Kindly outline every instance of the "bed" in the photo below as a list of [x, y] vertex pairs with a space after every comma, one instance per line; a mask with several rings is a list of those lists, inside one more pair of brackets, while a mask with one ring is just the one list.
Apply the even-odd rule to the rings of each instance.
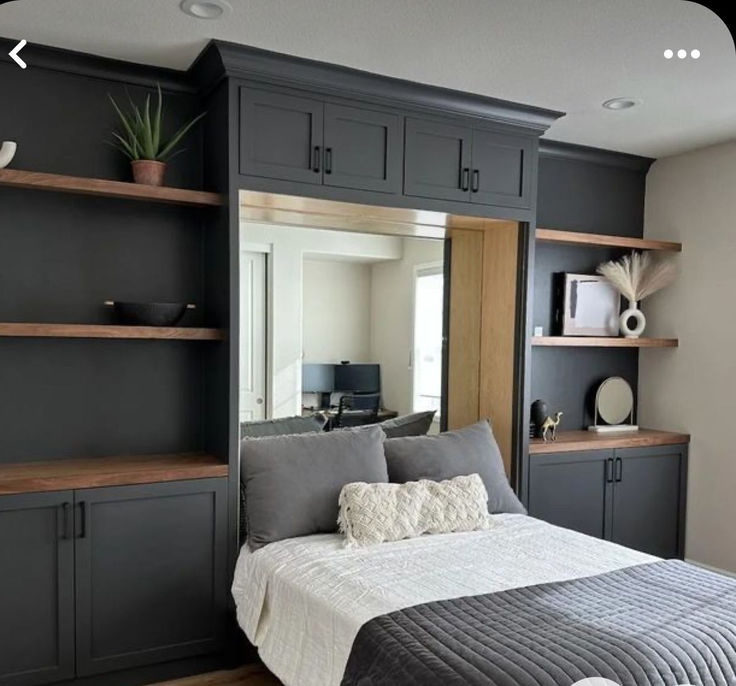
[[522, 515], [495, 515], [490, 530], [427, 536], [358, 549], [346, 549], [338, 534], [321, 534], [279, 541], [252, 553], [245, 546], [239, 558], [232, 588], [239, 623], [267, 666], [287, 686], [396, 686], [400, 684], [483, 684], [497, 686], [568, 686], [585, 677], [603, 676], [623, 685], [736, 684], [736, 581], [678, 561], [666, 561]]

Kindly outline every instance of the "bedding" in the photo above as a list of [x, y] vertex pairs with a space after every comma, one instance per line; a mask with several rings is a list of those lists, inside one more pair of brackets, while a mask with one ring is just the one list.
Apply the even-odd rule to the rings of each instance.
[[419, 536], [426, 533], [434, 534], [485, 529], [489, 527], [489, 516], [487, 512], [487, 494], [482, 481], [476, 473], [439, 482], [425, 480], [401, 484], [379, 483], [351, 483], [343, 486], [339, 500], [339, 516], [338, 520], [340, 532], [345, 534], [347, 546], [367, 546]]
[[239, 623], [249, 640], [258, 647], [260, 658], [286, 686], [337, 686], [341, 683], [352, 647], [360, 628], [374, 618], [421, 604], [589, 577], [658, 560], [651, 556], [522, 515], [505, 514], [490, 516], [494, 524], [489, 530], [426, 536], [361, 548], [345, 548], [341, 535], [323, 534], [278, 541], [253, 552], [244, 546], [237, 562], [232, 590]]
[[482, 479], [488, 494], [488, 508], [490, 513], [507, 513], [526, 514], [526, 510], [513, 491], [506, 476], [500, 451], [488, 421], [482, 421], [463, 428], [430, 436], [419, 436], [388, 439], [384, 444], [389, 480], [398, 483], [423, 479], [440, 481], [463, 475], [478, 473]]
[[590, 577], [418, 605], [374, 618], [364, 625], [357, 634], [342, 682], [342, 686], [492, 686], [567, 686], [595, 675], [622, 686], [673, 686], [677, 684], [723, 686], [736, 684], [736, 580], [677, 560], [651, 562]]

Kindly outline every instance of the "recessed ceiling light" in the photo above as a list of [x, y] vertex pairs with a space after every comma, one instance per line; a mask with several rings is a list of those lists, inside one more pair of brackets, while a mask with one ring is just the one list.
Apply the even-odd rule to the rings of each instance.
[[603, 107], [610, 110], [622, 110], [629, 109], [638, 105], [641, 104], [641, 100], [630, 98], [615, 98], [605, 101], [602, 105]]
[[217, 19], [227, 12], [232, 10], [231, 5], [225, 0], [183, 0], [180, 5], [181, 10], [193, 17], [200, 19]]

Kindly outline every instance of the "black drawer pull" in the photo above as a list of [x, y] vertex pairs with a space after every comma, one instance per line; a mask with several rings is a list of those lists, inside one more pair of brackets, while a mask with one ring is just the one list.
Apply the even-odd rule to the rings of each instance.
[[615, 467], [615, 482], [622, 482], [622, 474], [623, 470], [622, 459], [621, 457], [617, 457]]
[[471, 189], [473, 193], [477, 193], [479, 190], [479, 171], [480, 170], [477, 169], [473, 170], [473, 178], [472, 189]]
[[469, 191], [470, 175], [470, 169], [466, 167], [461, 170], [459, 186], [462, 191]]
[[332, 148], [328, 146], [325, 150], [324, 170], [325, 174], [332, 174]]
[[606, 483], [612, 483], [614, 480], [614, 462], [613, 458], [606, 458]]
[[84, 539], [87, 535], [88, 528], [87, 517], [87, 507], [86, 502], [83, 501], [79, 503], [80, 511], [80, 529], [79, 538]]
[[313, 153], [313, 160], [312, 169], [315, 173], [319, 173], [320, 169], [320, 146], [314, 146]]

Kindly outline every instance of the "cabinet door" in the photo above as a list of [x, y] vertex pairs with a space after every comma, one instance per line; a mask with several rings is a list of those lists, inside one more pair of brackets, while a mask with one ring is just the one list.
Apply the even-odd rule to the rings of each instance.
[[324, 184], [333, 186], [391, 193], [401, 193], [401, 159], [402, 155], [400, 119], [399, 115], [326, 103], [324, 119]]
[[322, 184], [323, 102], [307, 98], [243, 87], [241, 91], [240, 118], [240, 173], [305, 183]]
[[528, 509], [531, 516], [599, 538], [607, 538], [607, 512], [610, 506], [611, 483], [613, 462], [612, 454], [602, 451], [589, 451], [530, 456], [529, 491]]
[[202, 479], [149, 485], [102, 488], [76, 491], [76, 589], [77, 671], [79, 675], [88, 675], [214, 651], [220, 648], [226, 605], [226, 479]]
[[531, 206], [532, 142], [527, 137], [510, 135], [476, 129], [473, 133], [472, 156], [473, 166], [471, 182], [471, 201], [482, 204], [526, 208]]
[[616, 451], [615, 483], [613, 491], [612, 540], [626, 546], [655, 555], [667, 558], [676, 557], [682, 554], [680, 543], [682, 522], [681, 514], [684, 513], [685, 472], [684, 468], [685, 450], [683, 446], [663, 446], [650, 448], [624, 449]]
[[5, 686], [30, 686], [74, 677], [74, 581], [74, 558], [72, 520], [73, 492], [67, 492], [0, 496], [0, 685]]
[[405, 148], [404, 191], [405, 195], [448, 200], [468, 201], [470, 196], [470, 176], [472, 131], [462, 127], [417, 119], [407, 118], [405, 129]]

